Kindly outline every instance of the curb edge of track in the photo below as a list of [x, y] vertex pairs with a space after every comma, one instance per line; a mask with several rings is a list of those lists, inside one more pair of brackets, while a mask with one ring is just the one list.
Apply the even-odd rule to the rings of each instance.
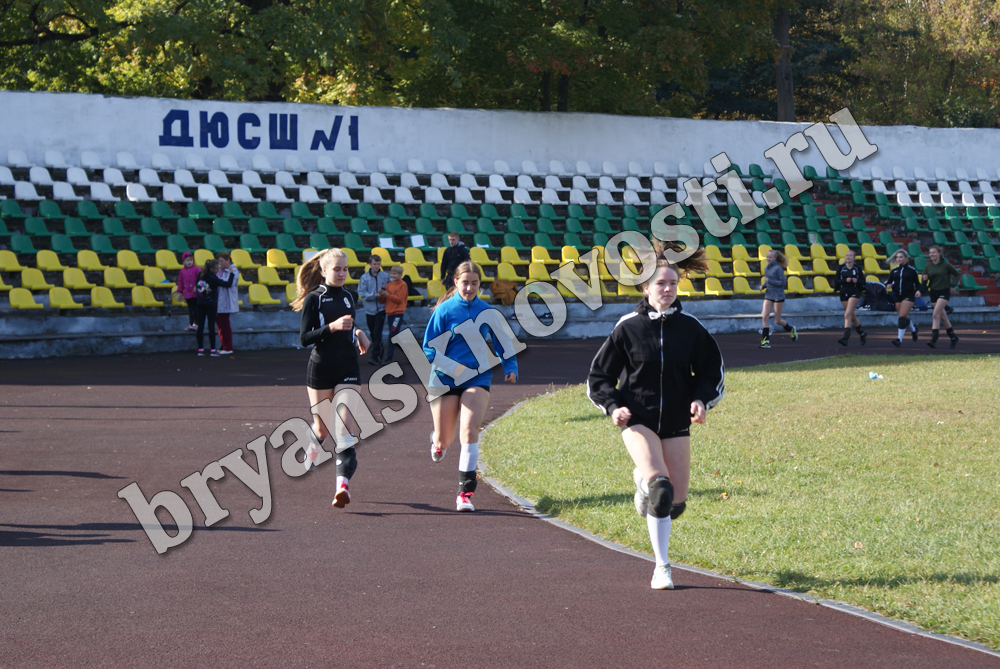
[[[761, 583], [746, 580], [705, 569], [671, 562], [672, 566], [681, 570], [746, 586], [758, 590], [784, 596], [825, 607], [906, 633], [952, 644], [1000, 658], [1000, 653], [982, 644], [957, 637], [931, 632], [908, 622], [888, 618], [880, 614], [852, 605], [834, 600], [816, 598], [810, 595]], [[479, 467], [487, 484], [523, 511], [538, 519], [611, 550], [648, 561], [654, 562], [653, 556], [605, 539], [538, 510], [530, 500], [518, 495], [495, 479], [487, 476], [487, 464], [481, 457]], [[481, 430], [481, 434], [497, 421], [513, 413], [529, 400], [522, 400], [511, 407]]]

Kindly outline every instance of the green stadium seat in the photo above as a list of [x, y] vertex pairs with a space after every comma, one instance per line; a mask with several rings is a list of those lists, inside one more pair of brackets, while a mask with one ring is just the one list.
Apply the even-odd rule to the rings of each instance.
[[91, 250], [100, 255], [117, 255], [117, 250], [112, 244], [109, 237], [104, 234], [93, 234], [90, 238], [90, 242]]
[[766, 245], [775, 248], [776, 244], [772, 240], [770, 236], [766, 233], [756, 233], [756, 242], [757, 246]]
[[910, 242], [907, 246], [906, 250], [907, 250], [911, 258], [924, 258], [926, 257], [921, 248], [920, 244], [917, 242]]
[[593, 236], [593, 247], [605, 247], [609, 242], [609, 237], [604, 233], [595, 232]]
[[987, 260], [988, 264], [988, 271], [991, 273], [1000, 273], [1000, 258], [990, 258]]
[[362, 218], [352, 218], [350, 224], [351, 232], [360, 235], [375, 236], [376, 232], [371, 231], [366, 220]]
[[455, 218], [448, 218], [446, 221], [446, 233], [456, 232], [461, 236], [467, 236], [471, 234], [465, 227], [461, 219]]
[[520, 203], [513, 203], [510, 208], [510, 217], [518, 218], [529, 221], [534, 220], [534, 216], [530, 215], [524, 205]]
[[548, 234], [539, 232], [534, 234], [534, 246], [539, 246], [544, 248], [548, 251], [557, 253], [561, 252], [561, 245], [558, 246], [553, 244]]
[[444, 221], [447, 217], [440, 215], [433, 204], [428, 203], [420, 204], [419, 211], [419, 217], [427, 219], [431, 221]]
[[536, 221], [535, 226], [536, 232], [544, 233], [550, 235], [560, 234], [556, 231], [551, 219], [540, 217]]
[[619, 232], [612, 228], [608, 220], [601, 218], [593, 219], [593, 232], [604, 234], [609, 236], [613, 236]]
[[[616, 222], [621, 220], [621, 217], [614, 214], [607, 204], [597, 204], [595, 211], [595, 218], [603, 218], [611, 222]], [[579, 206], [578, 204], [573, 206]]]
[[959, 244], [959, 250], [960, 256], [963, 261], [982, 261], [985, 259], [984, 255], [975, 253], [972, 244]]
[[42, 218], [49, 219], [63, 219], [67, 216], [61, 211], [57, 202], [50, 200], [43, 200], [38, 203], [38, 213]]
[[195, 220], [185, 217], [177, 220], [177, 228], [178, 234], [188, 237], [204, 237], [206, 233], [199, 229]]
[[504, 234], [503, 245], [511, 247], [518, 251], [530, 251], [530, 247], [523, 244], [519, 236], [514, 233], [509, 232]]
[[621, 220], [622, 226], [622, 230], [625, 231], [640, 232], [640, 233], [644, 232], [639, 226], [635, 219], [629, 218], [624, 218]]
[[415, 217], [407, 213], [405, 208], [402, 204], [396, 203], [392, 203], [388, 205], [388, 216], [399, 221], [411, 221], [415, 220]]
[[965, 244], [971, 245], [972, 241], [968, 237], [965, 232], [961, 231], [957, 231], [953, 233], [953, 237], [956, 243], [960, 245]]
[[137, 254], [146, 254], [151, 255], [155, 254], [155, 250], [151, 246], [148, 238], [143, 235], [130, 235], [129, 240], [129, 249]]
[[507, 222], [507, 232], [519, 235], [529, 235], [533, 233], [525, 228], [523, 220], [518, 218], [510, 218]]
[[434, 227], [432, 222], [429, 219], [421, 217], [416, 219], [415, 224], [415, 230], [417, 234], [423, 235], [426, 237], [434, 235], [440, 235], [441, 233]]
[[480, 217], [476, 223], [476, 232], [484, 234], [498, 236], [502, 235], [502, 232], [497, 230], [494, 225], [492, 219], [484, 217]]
[[257, 217], [263, 218], [267, 220], [278, 220], [284, 218], [276, 210], [273, 203], [266, 201], [256, 203]]
[[365, 253], [367, 254], [371, 252], [371, 248], [365, 245], [360, 235], [353, 232], [345, 234], [344, 247], [350, 249], [357, 253]]
[[487, 203], [480, 206], [480, 217], [488, 218], [492, 221], [501, 221], [506, 219], [498, 213], [494, 205], [490, 203]]
[[127, 237], [131, 234], [125, 230], [121, 221], [118, 218], [110, 217], [104, 219], [102, 223], [102, 229], [105, 235], [112, 237]]
[[574, 232], [566, 232], [563, 237], [563, 242], [564, 246], [569, 246], [573, 247], [582, 254], [590, 250], [592, 247], [584, 243], [578, 234]]
[[135, 210], [132, 202], [127, 200], [123, 201], [118, 201], [114, 203], [113, 210], [116, 217], [123, 220], [139, 220], [142, 218]]
[[788, 232], [781, 233], [782, 245], [790, 245], [804, 249], [808, 249], [810, 246], [809, 242], [803, 243], [799, 242], [795, 234]]
[[539, 207], [539, 218], [544, 218], [553, 221], [563, 221], [565, 217], [561, 216], [556, 210], [554, 206], [550, 204], [541, 204]]
[[492, 252], [499, 251], [500, 247], [493, 245], [488, 235], [481, 232], [474, 233], [473, 242], [473, 246]]
[[71, 240], [67, 235], [59, 234], [53, 234], [50, 241], [51, 246], [51, 250], [58, 254], [77, 254], [78, 252]]
[[332, 247], [327, 236], [321, 233], [315, 233], [310, 235], [309, 242], [310, 248], [317, 250], [324, 250]]
[[21, 255], [37, 255], [37, 250], [32, 243], [30, 237], [24, 234], [13, 234], [10, 239], [11, 250], [16, 254]]
[[162, 201], [155, 201], [151, 203], [151, 216], [163, 221], [164, 220], [176, 220], [182, 218], [171, 209], [169, 203]]
[[382, 234], [386, 235], [403, 237], [404, 236], [408, 237], [411, 233], [403, 230], [398, 220], [392, 217], [388, 217], [382, 220]]
[[214, 234], [206, 234], [203, 239], [203, 248], [214, 254], [228, 250], [221, 236]]
[[222, 204], [222, 211], [223, 217], [233, 220], [246, 220], [251, 217], [243, 211], [239, 202], [232, 201], [228, 201]]
[[28, 217], [21, 211], [19, 204], [14, 200], [0, 200], [0, 218], [9, 219], [23, 219]]
[[355, 216], [362, 218], [368, 221], [377, 220], [383, 218], [377, 214], [372, 204], [363, 202], [357, 204]]
[[983, 231], [978, 231], [976, 234], [976, 242], [979, 244], [984, 246], [992, 244], [993, 242], [991, 238], [987, 232]]
[[253, 217], [248, 220], [248, 232], [260, 238], [263, 237], [273, 237], [277, 234], [270, 229], [266, 220], [258, 217]]
[[292, 217], [284, 219], [282, 226], [285, 234], [297, 236], [308, 236], [310, 233], [304, 230], [299, 219], [297, 218]]
[[350, 220], [351, 216], [344, 213], [339, 203], [331, 202], [325, 204], [323, 211], [324, 217], [336, 220]]
[[212, 233], [221, 237], [237, 237], [240, 235], [234, 229], [230, 220], [222, 217], [219, 218], [215, 218], [212, 223]]
[[[76, 217], [67, 217], [64, 221], [64, 233], [70, 237], [90, 237], [92, 233], [87, 230], [82, 220]], [[0, 221], [0, 236], [4, 236], [3, 231], [2, 221]]]
[[169, 234], [163, 230], [157, 218], [145, 217], [140, 220], [140, 232], [148, 237], [165, 237]]
[[959, 290], [968, 291], [977, 291], [986, 290], [987, 286], [982, 286], [976, 283], [975, 278], [969, 274], [962, 274], [960, 280], [958, 287]]
[[240, 237], [239, 247], [249, 253], [266, 253], [267, 249], [261, 245], [256, 235], [247, 233], [249, 234], [241, 234]]
[[31, 217], [24, 220], [24, 234], [35, 237], [51, 237], [52, 233], [47, 228], [44, 218], [35, 217]]
[[948, 247], [959, 246], [956, 242], [949, 239], [944, 232], [932, 232], [933, 241], [935, 244]]
[[468, 213], [464, 204], [456, 203], [449, 206], [449, 218], [456, 218], [463, 221], [476, 219]]
[[188, 218], [199, 220], [206, 220], [213, 219], [216, 217], [209, 213], [204, 203], [199, 201], [194, 201], [186, 203], [186, 213]]
[[167, 238], [167, 249], [174, 253], [192, 252], [192, 250], [189, 246], [184, 236], [176, 234], [170, 234]]
[[310, 210], [308, 204], [303, 202], [293, 202], [290, 206], [290, 211], [291, 217], [301, 220], [315, 220], [320, 218]]
[[[344, 231], [337, 228], [335, 220], [327, 217], [323, 217], [317, 220], [317, 228], [319, 233], [328, 236], [336, 236], [341, 237], [344, 235]], [[270, 232], [270, 236], [274, 236], [274, 234]]]
[[287, 253], [300, 253], [303, 249], [297, 246], [292, 235], [285, 233], [279, 233], [276, 237], [275, 247]]

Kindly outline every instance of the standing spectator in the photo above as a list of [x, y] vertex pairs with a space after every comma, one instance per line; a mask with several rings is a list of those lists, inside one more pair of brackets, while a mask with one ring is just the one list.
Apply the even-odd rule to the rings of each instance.
[[381, 271], [381, 258], [373, 252], [369, 259], [369, 268], [359, 280], [358, 293], [365, 309], [367, 324], [370, 336], [371, 344], [369, 351], [369, 363], [373, 365], [380, 365], [383, 353], [382, 346], [382, 335], [385, 318], [384, 306], [386, 298], [385, 288], [389, 280], [388, 273]]
[[238, 287], [240, 276], [239, 270], [233, 265], [228, 251], [220, 251], [216, 256], [219, 263], [218, 278], [224, 282], [232, 276], [236, 278], [231, 286], [219, 288], [216, 322], [220, 341], [219, 354], [228, 355], [233, 353], [232, 346], [232, 330], [230, 320], [230, 314], [238, 313], [239, 307]]
[[206, 321], [210, 347], [210, 357], [220, 357], [215, 347], [216, 333], [216, 323], [219, 289], [231, 287], [235, 282], [235, 276], [230, 275], [229, 280], [221, 280], [216, 275], [219, 268], [219, 261], [213, 258], [208, 260], [198, 276], [198, 281], [196, 285], [197, 301], [197, 308], [196, 317], [197, 323], [196, 334], [198, 346], [197, 356], [205, 356], [203, 345]]
[[453, 231], [448, 234], [449, 247], [444, 252], [442, 257], [441, 266], [442, 284], [446, 290], [451, 288], [454, 284], [454, 274], [460, 264], [470, 260], [470, 254], [468, 249], [463, 242], [459, 241], [459, 234]]
[[389, 327], [388, 341], [383, 362], [389, 364], [392, 360], [394, 352], [393, 336], [403, 328], [405, 311], [409, 297], [408, 284], [404, 279], [404, 273], [401, 265], [396, 265], [390, 271], [390, 281], [386, 287], [387, 297], [385, 307], [386, 317]]
[[200, 269], [194, 266], [194, 260], [192, 252], [184, 252], [182, 257], [183, 267], [179, 272], [177, 284], [177, 290], [181, 293], [187, 304], [189, 316], [189, 326], [185, 329], [188, 331], [197, 330], [196, 319], [196, 311], [197, 303], [196, 286]]

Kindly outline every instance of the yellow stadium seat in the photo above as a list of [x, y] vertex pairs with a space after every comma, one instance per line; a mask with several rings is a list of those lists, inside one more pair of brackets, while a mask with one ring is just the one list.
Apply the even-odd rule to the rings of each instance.
[[531, 262], [529, 261], [521, 259], [516, 250], [513, 247], [505, 246], [501, 248], [501, 263], [507, 263], [513, 266], [523, 265], [527, 265]]
[[705, 294], [712, 296], [729, 296], [733, 295], [733, 291], [724, 289], [719, 279], [712, 277], [708, 277], [705, 281]]
[[710, 245], [706, 245], [705, 250], [707, 259], [714, 260], [720, 263], [727, 263], [732, 262], [732, 258], [724, 256], [718, 246]]
[[136, 285], [128, 280], [122, 269], [118, 268], [109, 268], [104, 271], [104, 285], [110, 288], [123, 289], [131, 289]]
[[50, 250], [42, 250], [37, 252], [36, 257], [36, 267], [43, 271], [56, 271], [61, 272], [67, 268], [60, 262], [56, 253]]
[[238, 287], [243, 288], [247, 288], [253, 282], [248, 281], [245, 277], [244, 273], [240, 272], [238, 280]]
[[290, 283], [286, 280], [282, 279], [278, 274], [275, 268], [269, 266], [259, 268], [257, 272], [257, 277], [258, 283], [268, 286], [285, 286]]
[[623, 297], [636, 297], [640, 298], [644, 296], [644, 294], [640, 288], [619, 282], [617, 282], [617, 295]]
[[231, 259], [234, 266], [241, 270], [250, 269], [256, 269], [260, 267], [260, 265], [252, 260], [250, 253], [243, 249], [235, 249], [231, 251]]
[[481, 277], [481, 281], [485, 283], [491, 282], [496, 277], [488, 273], [485, 268], [481, 266], [476, 263], [476, 267], [477, 267], [480, 273]]
[[763, 264], [767, 263], [766, 260], [767, 253], [773, 249], [769, 245], [763, 244], [757, 247], [757, 260]]
[[876, 249], [873, 244], [867, 243], [862, 243], [862, 258], [871, 258], [877, 260], [882, 260], [887, 258], [886, 256], [878, 253]]
[[125, 304], [117, 301], [110, 289], [104, 286], [97, 286], [91, 290], [91, 305], [96, 307], [105, 308], [113, 308], [120, 309], [125, 307]]
[[49, 306], [54, 308], [65, 309], [80, 309], [84, 306], [74, 301], [69, 291], [63, 287], [56, 287], [49, 290]]
[[836, 260], [836, 258], [827, 254], [823, 245], [816, 243], [810, 245], [810, 257], [816, 260], [821, 260], [825, 261]]
[[401, 263], [403, 270], [404, 276], [408, 276], [413, 283], [427, 283], [428, 279], [420, 277], [415, 266], [409, 263]]
[[7, 250], [0, 250], [0, 271], [9, 272], [19, 272], [23, 270], [24, 266], [20, 265], [15, 254], [11, 251]]
[[532, 263], [537, 262], [547, 265], [559, 265], [560, 261], [552, 258], [546, 248], [541, 246], [533, 246], [531, 252]]
[[836, 244], [836, 252], [838, 263], [843, 263], [847, 253], [850, 248], [845, 244]]
[[12, 287], [4, 282], [2, 275], [0, 275], [0, 291], [10, 291]]
[[789, 276], [787, 280], [786, 293], [797, 294], [810, 294], [814, 293], [814, 290], [806, 288], [802, 282], [801, 278], [797, 276]]
[[262, 305], [276, 305], [281, 304], [281, 300], [272, 298], [266, 286], [258, 284], [252, 284], [249, 288], [249, 300], [251, 304]]
[[759, 277], [761, 273], [751, 270], [746, 260], [738, 259], [734, 259], [733, 264], [733, 272], [735, 276], [750, 277]]
[[681, 278], [678, 284], [677, 291], [677, 295], [684, 297], [701, 297], [705, 295], [705, 292], [697, 290], [689, 278]]
[[711, 259], [707, 260], [708, 266], [707, 274], [709, 277], [724, 278], [728, 278], [733, 276], [733, 273], [725, 271], [717, 260]]
[[812, 275], [812, 270], [806, 270], [802, 265], [799, 259], [795, 258], [788, 258], [788, 265], [785, 271], [788, 275], [805, 276]]
[[570, 262], [576, 264], [582, 264], [580, 257], [579, 251], [577, 248], [570, 246], [563, 246], [561, 250], [561, 265]]
[[63, 271], [63, 287], [75, 290], [88, 290], [96, 286], [88, 281], [83, 271], [77, 268], [68, 268]]
[[285, 293], [286, 301], [289, 303], [293, 302], [297, 297], [297, 286], [293, 283], [289, 283], [286, 287]]
[[177, 261], [176, 254], [168, 249], [161, 249], [156, 251], [155, 256], [155, 266], [162, 270], [173, 271], [178, 271], [183, 268], [183, 265]]
[[602, 281], [616, 281], [616, 280], [612, 272], [610, 271], [605, 262], [599, 260], [598, 265], [598, 269], [599, 279]]
[[866, 275], [866, 282], [870, 282], [881, 283], [882, 281], [879, 277], [872, 275]]
[[889, 274], [889, 270], [882, 268], [876, 259], [872, 258], [864, 258], [864, 271], [869, 274]]
[[[420, 249], [413, 247], [409, 247], [404, 250], [404, 261], [416, 267], [428, 267], [434, 264], [426, 260]], [[482, 249], [475, 248], [470, 250], [470, 255], [473, 250], [482, 251], [484, 256], [486, 254]], [[474, 262], [477, 259], [473, 258]]]
[[514, 266], [507, 262], [502, 262], [498, 265], [497, 274], [497, 278], [503, 280], [522, 283], [527, 281], [527, 277], [518, 275]]
[[830, 285], [827, 279], [823, 276], [815, 276], [813, 282], [813, 290], [817, 293], [831, 294], [835, 292], [833, 288]]
[[206, 262], [214, 258], [214, 254], [210, 251], [206, 249], [198, 249], [194, 251], [194, 265], [202, 268], [205, 266]]
[[348, 258], [348, 268], [362, 268], [367, 267], [367, 263], [363, 262], [357, 257], [356, 253], [353, 249], [345, 247], [341, 249]]
[[155, 299], [149, 286], [135, 286], [131, 291], [132, 305], [139, 307], [163, 307], [163, 302]]
[[427, 285], [427, 294], [429, 299], [436, 300], [446, 293], [443, 285], [439, 280], [430, 280]]
[[746, 262], [756, 262], [757, 260], [756, 256], [751, 256], [748, 252], [746, 248], [741, 245], [733, 245], [731, 251], [733, 261], [742, 260]]
[[829, 268], [825, 260], [819, 258], [813, 259], [813, 274], [829, 276], [835, 275], [836, 271]]
[[734, 278], [733, 284], [734, 288], [734, 293], [738, 295], [750, 295], [757, 296], [760, 294], [760, 290], [753, 289], [745, 277], [738, 276]]
[[470, 250], [470, 259], [477, 264], [483, 266], [495, 266], [499, 264], [498, 261], [490, 259], [485, 249], [477, 247], [472, 247]]
[[143, 284], [148, 287], [155, 288], [171, 289], [172, 290], [176, 288], [176, 283], [167, 281], [162, 269], [154, 266], [143, 271]]
[[77, 255], [77, 267], [82, 270], [87, 271], [103, 271], [109, 267], [100, 262], [98, 255], [93, 250], [80, 250]]
[[35, 268], [24, 268], [21, 274], [21, 286], [30, 291], [35, 291], [48, 290], [56, 286], [47, 282], [41, 271]]
[[148, 267], [140, 262], [137, 255], [132, 250], [122, 250], [117, 252], [117, 266], [123, 270], [136, 271], [140, 271], [144, 270]]
[[790, 259], [795, 259], [801, 262], [810, 260], [810, 257], [802, 255], [797, 246], [792, 244], [786, 244], [784, 247], [784, 255]]
[[273, 248], [268, 250], [266, 255], [267, 263], [266, 267], [273, 268], [295, 269], [297, 265], [289, 261], [284, 251], [280, 249]]
[[438, 247], [437, 252], [437, 263], [441, 263], [443, 259], [443, 255], [447, 247]]
[[34, 309], [43, 309], [44, 305], [36, 303], [31, 292], [24, 288], [12, 288], [9, 294], [10, 307], [13, 309], [21, 309], [25, 310]]
[[441, 268], [441, 263], [435, 263], [432, 267], [432, 275], [431, 280], [435, 280], [442, 281]]
[[382, 268], [386, 270], [400, 263], [398, 263], [392, 259], [387, 249], [380, 247], [376, 247], [371, 250], [371, 254], [379, 256], [382, 260]]
[[538, 281], [551, 282], [552, 280], [543, 262], [533, 262], [529, 264], [528, 271], [528, 278], [526, 283], [531, 283]]

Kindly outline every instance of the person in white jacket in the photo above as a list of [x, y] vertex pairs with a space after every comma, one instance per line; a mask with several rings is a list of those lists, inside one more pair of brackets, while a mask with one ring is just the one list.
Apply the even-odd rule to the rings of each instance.
[[219, 251], [216, 256], [219, 263], [219, 270], [216, 275], [225, 282], [232, 276], [236, 277], [230, 288], [218, 288], [218, 302], [216, 324], [219, 335], [220, 345], [219, 353], [223, 355], [233, 354], [232, 335], [232, 329], [229, 316], [239, 311], [238, 285], [240, 277], [239, 270], [232, 263], [230, 255], [227, 251]]

